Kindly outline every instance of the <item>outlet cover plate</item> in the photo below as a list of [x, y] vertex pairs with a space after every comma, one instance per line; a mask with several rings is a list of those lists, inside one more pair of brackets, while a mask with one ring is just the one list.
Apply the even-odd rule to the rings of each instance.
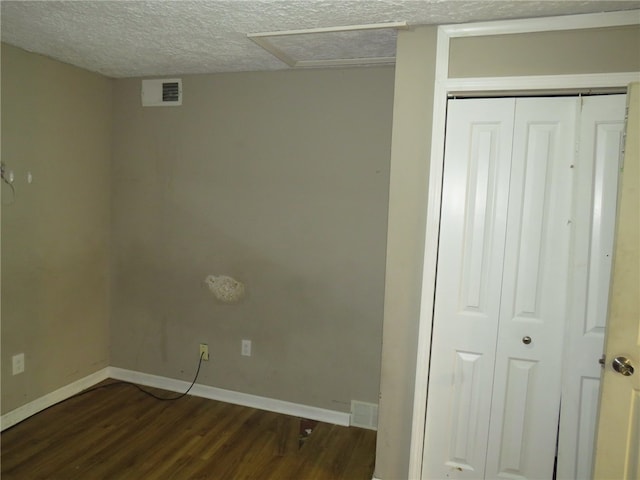
[[21, 354], [14, 355], [12, 358], [12, 375], [16, 375], [21, 373], [24, 372], [25, 366], [25, 360], [24, 353], [19, 353]]
[[208, 345], [203, 343], [202, 342], [199, 346], [199, 354], [203, 361], [207, 361], [209, 360], [209, 356]]

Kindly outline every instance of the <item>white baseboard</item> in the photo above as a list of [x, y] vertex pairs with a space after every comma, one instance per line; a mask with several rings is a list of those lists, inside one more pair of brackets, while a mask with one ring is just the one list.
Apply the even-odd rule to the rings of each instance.
[[[0, 429], [4, 430], [49, 407], [66, 399], [106, 379], [111, 378], [176, 392], [185, 392], [191, 383], [183, 381], [115, 367], [107, 367], [52, 392], [0, 416]], [[350, 413], [341, 412], [237, 392], [199, 384], [195, 384], [189, 394], [201, 397], [254, 408], [345, 426], [350, 426]]]
[[104, 368], [96, 372], [80, 379], [13, 410], [5, 414], [0, 417], [0, 430], [4, 430], [41, 411], [55, 404], [67, 399], [83, 390], [92, 386], [108, 378], [108, 368]]
[[[191, 395], [278, 413], [315, 420], [342, 426], [350, 426], [350, 413], [336, 411], [264, 397], [247, 394], [199, 384], [195, 384], [189, 393]], [[173, 379], [115, 367], [109, 367], [109, 377], [114, 379], [128, 381], [147, 386], [164, 389], [174, 392], [183, 392], [188, 389], [190, 382]]]

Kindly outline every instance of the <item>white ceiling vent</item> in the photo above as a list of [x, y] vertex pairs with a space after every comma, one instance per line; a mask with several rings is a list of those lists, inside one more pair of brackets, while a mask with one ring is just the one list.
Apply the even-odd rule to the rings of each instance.
[[142, 80], [142, 87], [141, 94], [143, 106], [178, 106], [182, 105], [182, 86], [181, 79], [151, 79], [149, 80]]

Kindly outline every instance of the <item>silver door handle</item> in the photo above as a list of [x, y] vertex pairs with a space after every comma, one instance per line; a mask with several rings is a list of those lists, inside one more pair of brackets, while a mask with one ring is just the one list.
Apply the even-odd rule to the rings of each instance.
[[625, 376], [631, 376], [634, 372], [634, 368], [631, 361], [627, 357], [623, 356], [618, 356], [613, 359], [612, 364], [613, 369], [617, 372]]

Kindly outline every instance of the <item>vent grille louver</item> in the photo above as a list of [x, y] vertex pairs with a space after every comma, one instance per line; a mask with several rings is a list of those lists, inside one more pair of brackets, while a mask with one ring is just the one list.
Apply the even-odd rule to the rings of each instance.
[[350, 425], [366, 429], [377, 430], [378, 414], [378, 404], [369, 403], [355, 400], [351, 400], [351, 408]]
[[143, 106], [180, 106], [182, 103], [182, 86], [181, 79], [151, 79], [147, 80], [142, 80], [141, 97]]
[[179, 86], [178, 82], [164, 82], [162, 85], [162, 98], [163, 102], [175, 102], [179, 100]]

